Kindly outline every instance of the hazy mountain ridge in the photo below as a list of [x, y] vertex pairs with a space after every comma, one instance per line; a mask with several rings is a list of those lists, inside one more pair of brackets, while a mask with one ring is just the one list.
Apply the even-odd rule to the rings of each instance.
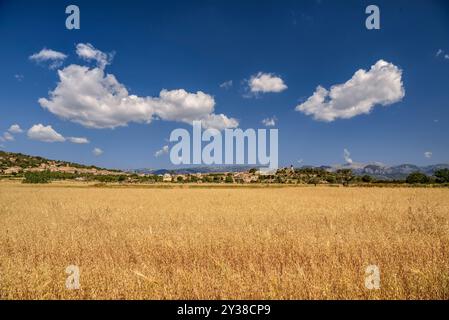
[[[419, 166], [411, 164], [404, 164], [393, 166], [375, 163], [369, 164], [351, 163], [353, 164], [346, 164], [327, 166], [315, 166], [305, 165], [298, 168], [318, 168], [332, 172], [342, 169], [351, 169], [355, 175], [369, 175], [378, 179], [389, 180], [401, 180], [406, 178], [411, 172], [422, 172], [429, 176], [433, 175], [435, 171], [442, 169], [449, 169], [449, 164], [439, 164], [424, 166]], [[258, 168], [261, 166], [250, 166], [246, 165], [238, 166], [209, 166], [189, 167], [177, 169], [149, 169], [143, 168], [129, 171], [137, 173], [156, 174], [174, 173], [179, 174], [231, 172], [245, 172], [252, 168]]]
[[146, 168], [134, 169], [128, 170], [131, 172], [143, 174], [162, 174], [169, 173], [184, 174], [207, 173], [233, 172], [245, 172], [253, 168], [258, 168], [261, 166], [237, 165], [221, 165], [216, 166], [208, 166], [188, 167], [176, 169], [156, 169]]
[[415, 172], [420, 172], [425, 174], [429, 176], [433, 175], [435, 171], [442, 169], [449, 169], [449, 164], [439, 164], [424, 166], [419, 166], [412, 164], [403, 164], [392, 166], [381, 164], [357, 164], [336, 165], [331, 167], [331, 172], [340, 169], [351, 169], [355, 175], [368, 175], [373, 177], [377, 179], [388, 180], [401, 180], [406, 178], [410, 173]]

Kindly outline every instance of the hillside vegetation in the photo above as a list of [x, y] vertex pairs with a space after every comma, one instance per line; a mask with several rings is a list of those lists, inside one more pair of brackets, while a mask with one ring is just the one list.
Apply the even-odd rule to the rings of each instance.
[[19, 167], [23, 169], [30, 168], [37, 168], [44, 164], [49, 165], [56, 165], [60, 167], [67, 166], [75, 168], [82, 168], [102, 170], [103, 169], [95, 166], [88, 166], [75, 163], [71, 162], [56, 160], [50, 160], [39, 156], [35, 156], [27, 155], [20, 153], [15, 153], [0, 151], [0, 169], [3, 170], [13, 167]]

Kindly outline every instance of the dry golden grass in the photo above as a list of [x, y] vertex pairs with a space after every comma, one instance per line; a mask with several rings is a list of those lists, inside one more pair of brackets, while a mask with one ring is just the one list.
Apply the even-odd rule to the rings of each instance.
[[[0, 299], [273, 299], [449, 299], [449, 189], [351, 188], [310, 187], [292, 188], [166, 189], [69, 187], [61, 185], [34, 186], [3, 182], [0, 186]], [[378, 291], [365, 289], [365, 268], [372, 264], [378, 265], [381, 273], [381, 287]], [[81, 267], [80, 290], [67, 290], [65, 268], [72, 264]]]

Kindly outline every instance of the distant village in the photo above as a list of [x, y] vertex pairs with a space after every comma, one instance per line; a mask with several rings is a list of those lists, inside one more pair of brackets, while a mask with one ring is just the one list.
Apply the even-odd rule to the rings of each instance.
[[[183, 183], [236, 183], [240, 184], [263, 183], [285, 183], [289, 184], [306, 183], [320, 184], [337, 183], [336, 179], [325, 178], [326, 175], [324, 170], [314, 169], [309, 169], [305, 170], [301, 169], [296, 169], [292, 167], [286, 168], [282, 168], [270, 173], [261, 171], [256, 168], [251, 169], [245, 172], [198, 173], [190, 174], [185, 174], [167, 173], [158, 176], [162, 182]], [[341, 179], [338, 182], [345, 183], [348, 181], [349, 177], [353, 177], [349, 169], [344, 174], [340, 173], [339, 175]]]

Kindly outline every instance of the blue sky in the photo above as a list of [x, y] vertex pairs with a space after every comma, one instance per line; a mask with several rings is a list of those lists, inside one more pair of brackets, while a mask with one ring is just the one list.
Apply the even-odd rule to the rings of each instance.
[[[414, 163], [420, 165], [449, 162], [449, 22], [449, 4], [445, 1], [272, 1], [75, 1], [0, 1], [0, 38], [2, 42], [0, 82], [0, 147], [5, 150], [115, 168], [172, 167], [168, 154], [155, 155], [167, 142], [171, 131], [176, 128], [191, 129], [187, 121], [196, 110], [172, 110], [169, 104], [176, 100], [175, 108], [182, 108], [191, 101], [203, 111], [199, 117], [210, 119], [223, 113], [228, 124], [235, 120], [240, 128], [265, 128], [262, 120], [274, 117], [279, 134], [279, 165], [311, 164], [315, 165], [344, 163], [343, 150], [347, 149], [353, 162], [381, 162], [387, 164]], [[83, 107], [89, 108], [91, 103], [76, 95], [91, 89], [77, 87], [85, 75], [80, 72], [100, 71], [99, 80], [109, 74], [114, 75], [118, 89], [126, 89], [124, 111], [108, 114], [100, 107], [83, 113], [77, 105], [83, 101]], [[81, 30], [65, 29], [65, 7], [77, 3], [81, 12]], [[365, 9], [371, 3], [380, 7], [381, 30], [367, 30]], [[63, 137], [64, 141], [44, 142], [37, 126], [30, 135], [29, 129], [38, 124], [49, 126]], [[48, 96], [61, 82], [58, 70], [77, 78], [63, 86], [57, 99]], [[44, 48], [64, 54], [64, 59], [29, 59]], [[306, 103], [319, 85], [330, 92], [321, 103]], [[18, 124], [24, 132], [11, 132], [14, 142], [4, 135], [13, 124]], [[351, 89], [350, 81], [358, 70], [365, 70], [358, 80], [359, 84]], [[71, 143], [70, 137], [85, 137], [90, 143]], [[369, 113], [357, 112], [368, 99]], [[100, 92], [89, 92], [91, 98], [106, 99]], [[328, 106], [336, 108], [331, 116], [321, 113]], [[89, 51], [85, 56], [77, 54], [77, 45]], [[148, 115], [158, 118], [147, 124], [143, 119]], [[369, 70], [380, 61], [386, 62], [376, 65], [383, 71]], [[104, 153], [95, 155], [93, 148], [100, 148]], [[226, 89], [219, 85], [232, 80]], [[96, 58], [88, 57], [91, 52], [97, 52]], [[100, 67], [102, 56], [106, 62], [104, 67]], [[337, 84], [339, 93], [330, 89]], [[164, 88], [168, 97], [160, 96]], [[130, 95], [140, 98], [136, 103]], [[128, 109], [139, 114], [127, 114]], [[303, 111], [294, 110], [299, 104]]]

